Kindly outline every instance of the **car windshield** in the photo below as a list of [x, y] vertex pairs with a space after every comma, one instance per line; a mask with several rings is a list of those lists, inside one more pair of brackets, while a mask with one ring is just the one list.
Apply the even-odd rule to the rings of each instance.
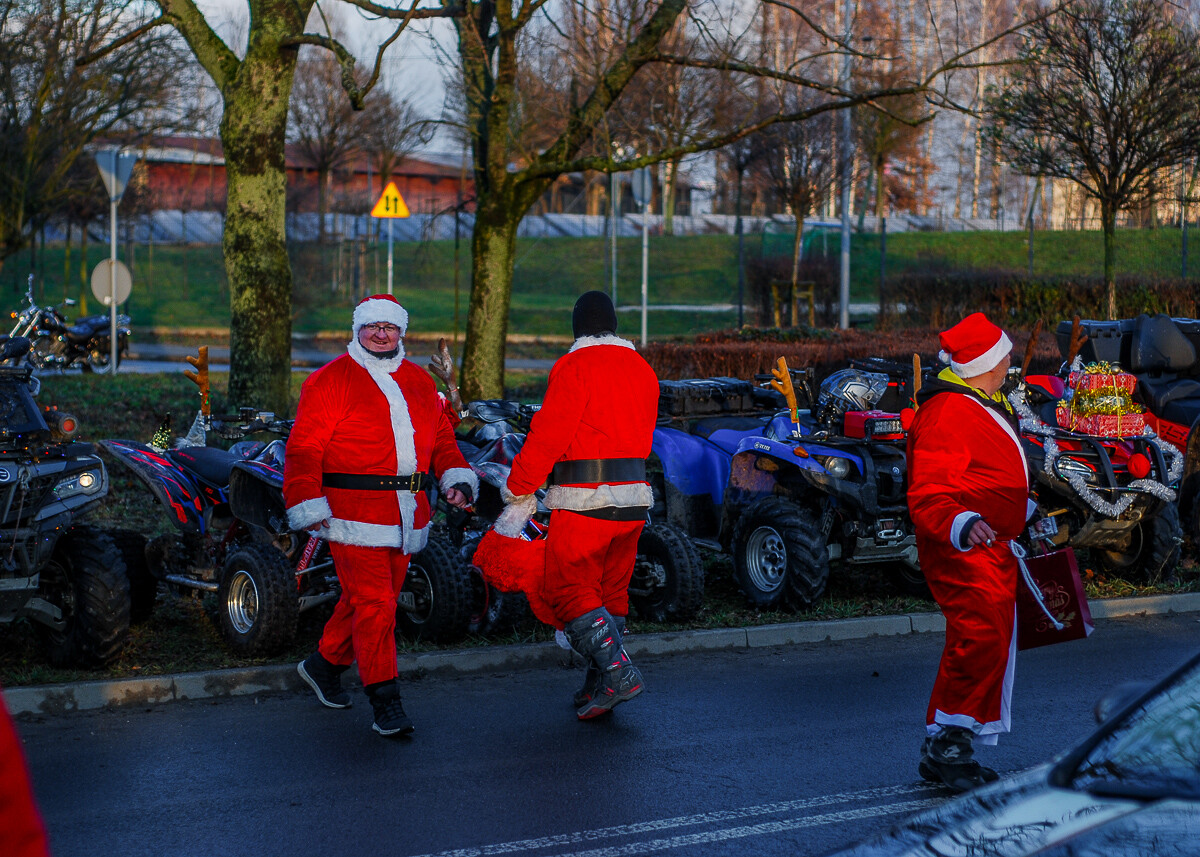
[[1196, 662], [1167, 687], [1147, 700], [1127, 716], [1086, 754], [1076, 769], [1073, 781], [1074, 787], [1096, 793], [1152, 798], [1170, 795], [1200, 799], [1200, 662]]

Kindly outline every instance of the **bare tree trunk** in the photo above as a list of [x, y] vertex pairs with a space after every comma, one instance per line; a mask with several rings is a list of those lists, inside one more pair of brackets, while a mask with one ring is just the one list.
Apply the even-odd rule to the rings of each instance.
[[267, 46], [264, 56], [256, 56], [252, 45], [234, 82], [224, 90], [224, 111], [220, 126], [227, 171], [227, 214], [222, 242], [230, 290], [231, 325], [230, 336], [231, 364], [227, 404], [267, 409], [290, 414], [292, 275], [285, 245], [286, 183], [284, 147], [287, 107], [295, 64], [295, 51], [283, 53], [288, 62], [280, 62], [278, 46]]
[[472, 284], [466, 328], [466, 344], [460, 381], [464, 400], [502, 397], [504, 392], [504, 371], [505, 347], [512, 282], [516, 235], [522, 211], [514, 211], [514, 203], [505, 196], [480, 196], [472, 238]]
[[1107, 200], [1101, 200], [1101, 214], [1104, 244], [1104, 276], [1107, 294], [1107, 317], [1110, 321], [1117, 320], [1115, 274], [1115, 210]]

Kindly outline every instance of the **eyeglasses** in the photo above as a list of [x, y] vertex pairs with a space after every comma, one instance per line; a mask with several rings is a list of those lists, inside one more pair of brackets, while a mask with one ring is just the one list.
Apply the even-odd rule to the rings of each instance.
[[400, 331], [399, 327], [395, 325], [386, 323], [369, 323], [362, 326], [370, 334], [381, 332], [387, 335], [399, 335]]

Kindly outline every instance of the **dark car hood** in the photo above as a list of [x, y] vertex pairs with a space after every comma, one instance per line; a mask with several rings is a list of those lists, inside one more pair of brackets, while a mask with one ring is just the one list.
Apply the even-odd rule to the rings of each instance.
[[1054, 787], [1047, 782], [1050, 766], [1042, 766], [919, 814], [847, 851], [838, 852], [839, 857], [889, 857], [903, 855], [926, 857], [1019, 857], [1036, 854], [1040, 857], [1185, 857], [1200, 855], [1200, 802], [1180, 800], [1143, 801], [1109, 797]]

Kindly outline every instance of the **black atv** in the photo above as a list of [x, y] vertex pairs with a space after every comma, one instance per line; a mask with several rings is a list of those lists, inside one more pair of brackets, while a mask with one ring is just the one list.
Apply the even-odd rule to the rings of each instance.
[[105, 498], [109, 484], [106, 469], [91, 444], [73, 441], [79, 421], [58, 410], [40, 411], [34, 398], [41, 387], [29, 366], [13, 366], [29, 351], [29, 340], [16, 336], [0, 345], [0, 568], [0, 623], [10, 623], [24, 616], [34, 622], [52, 665], [102, 666], [118, 656], [128, 635], [131, 608], [130, 585], [120, 547], [108, 533], [77, 524], [81, 517]]

